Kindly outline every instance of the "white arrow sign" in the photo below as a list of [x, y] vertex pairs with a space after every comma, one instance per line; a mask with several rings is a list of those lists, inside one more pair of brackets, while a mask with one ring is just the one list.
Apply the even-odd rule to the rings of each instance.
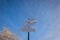
[[30, 26], [36, 23], [36, 20], [34, 19], [30, 19], [25, 22], [25, 27], [21, 29], [21, 31], [26, 32], [35, 32], [35, 29], [31, 28]]

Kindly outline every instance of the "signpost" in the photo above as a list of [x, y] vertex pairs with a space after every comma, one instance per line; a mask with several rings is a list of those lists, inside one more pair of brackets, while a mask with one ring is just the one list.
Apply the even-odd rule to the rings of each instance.
[[28, 40], [30, 40], [30, 32], [35, 32], [35, 28], [34, 30], [31, 26], [35, 24], [36, 22], [36, 20], [34, 19], [28, 19], [25, 23], [24, 29], [23, 27], [21, 30], [21, 31], [26, 32], [28, 32]]

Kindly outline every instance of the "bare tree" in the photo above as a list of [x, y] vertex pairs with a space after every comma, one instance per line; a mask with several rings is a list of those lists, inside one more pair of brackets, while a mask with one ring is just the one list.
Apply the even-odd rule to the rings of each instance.
[[7, 29], [5, 28], [6, 29], [2, 29], [4, 30], [0, 32], [0, 40], [18, 40], [18, 37], [11, 32]]

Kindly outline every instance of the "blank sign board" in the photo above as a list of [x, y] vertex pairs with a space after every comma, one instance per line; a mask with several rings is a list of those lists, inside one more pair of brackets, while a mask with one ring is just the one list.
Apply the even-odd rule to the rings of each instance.
[[23, 32], [35, 32], [35, 29], [31, 28], [27, 29], [29, 28], [24, 28], [20, 30]]

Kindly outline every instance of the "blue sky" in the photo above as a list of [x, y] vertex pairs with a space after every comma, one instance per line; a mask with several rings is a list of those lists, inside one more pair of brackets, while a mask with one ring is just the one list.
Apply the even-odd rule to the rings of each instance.
[[30, 35], [30, 40], [60, 40], [60, 0], [0, 0], [0, 30], [4, 29], [2, 28], [4, 27], [8, 27], [11, 31], [15, 33], [22, 38], [20, 39], [23, 40], [27, 40], [27, 32], [21, 32], [20, 29], [21, 28], [24, 26], [24, 21], [28, 19], [28, 18], [32, 18], [32, 17], [37, 19], [37, 22], [34, 26], [34, 27], [36, 30], [36, 32], [32, 32]]

